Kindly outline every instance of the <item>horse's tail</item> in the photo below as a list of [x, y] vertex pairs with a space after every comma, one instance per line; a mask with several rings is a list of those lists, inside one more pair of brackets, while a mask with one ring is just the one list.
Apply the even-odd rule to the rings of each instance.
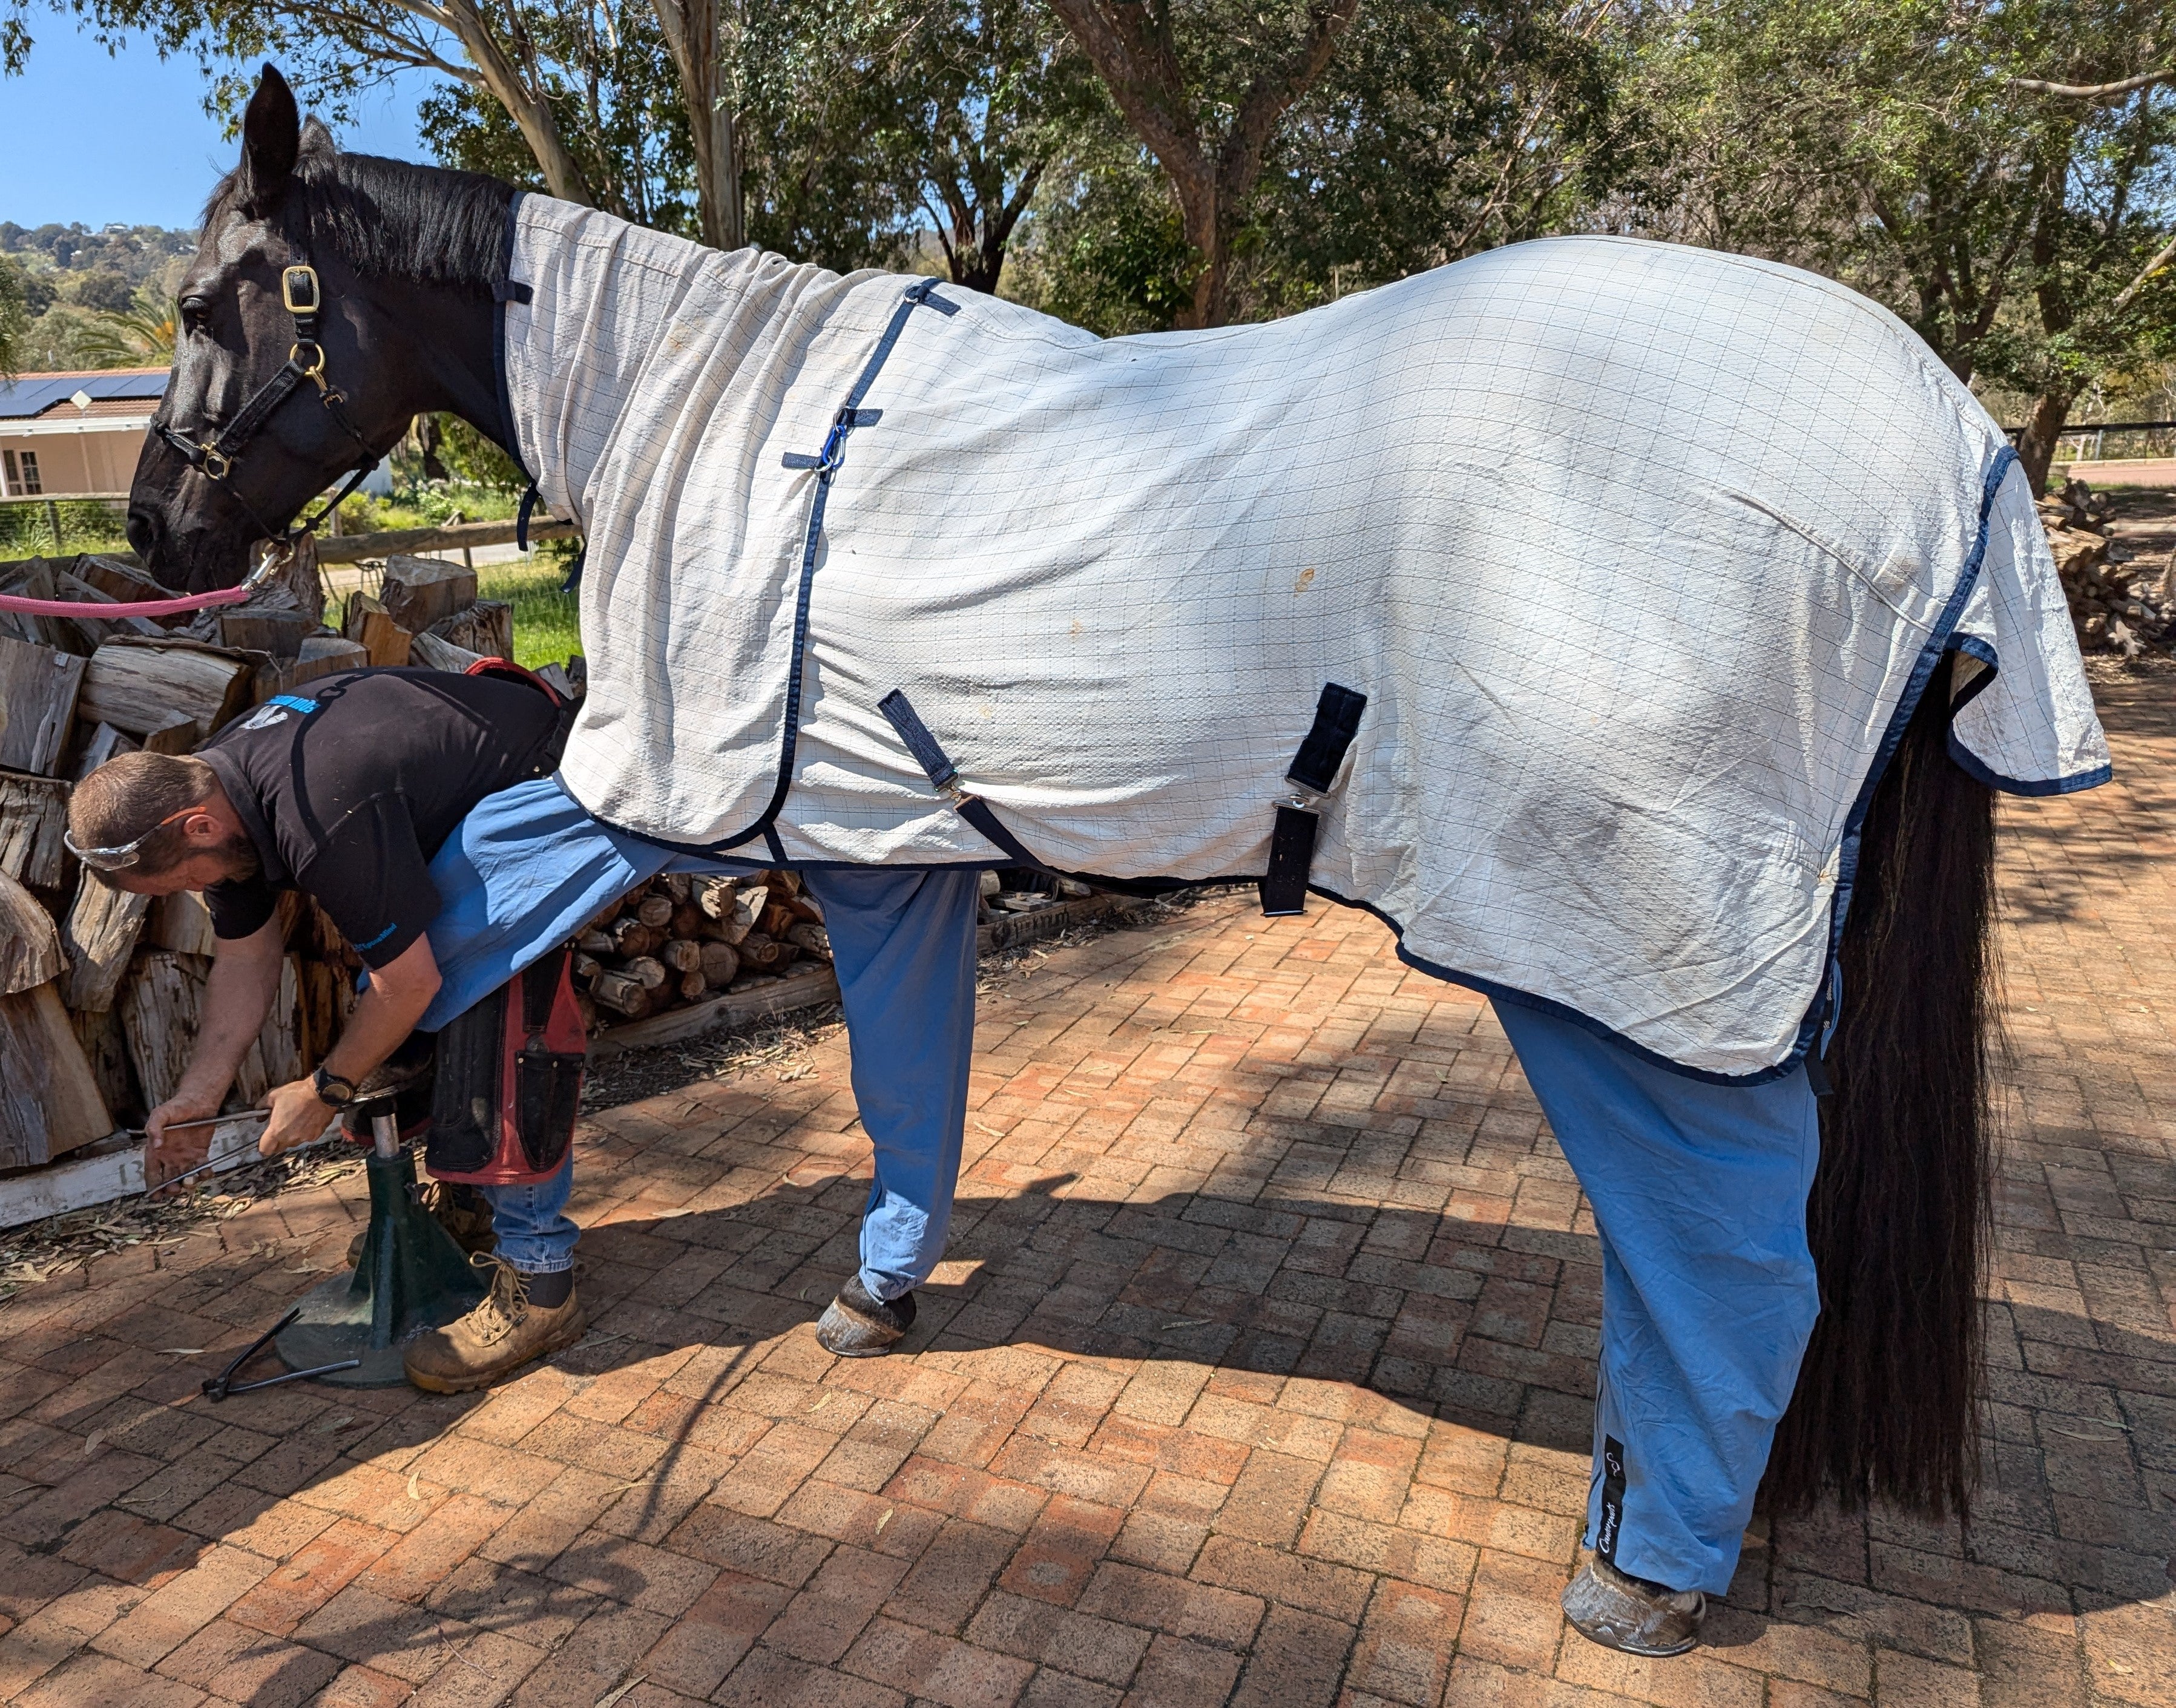
[[1841, 953], [1842, 1014], [1825, 1061], [1835, 1091], [1821, 1103], [1821, 1155], [1809, 1208], [1822, 1309], [1771, 1455], [1767, 1493], [1778, 1509], [1803, 1509], [1829, 1491], [1853, 1509], [1876, 1497], [1931, 1516], [1966, 1510], [1977, 1472], [1984, 1364], [1979, 1293], [1988, 1213], [1990, 1153], [1988, 1094], [1994, 976], [1994, 794], [1948, 758], [1949, 669], [1936, 670], [1869, 806]]

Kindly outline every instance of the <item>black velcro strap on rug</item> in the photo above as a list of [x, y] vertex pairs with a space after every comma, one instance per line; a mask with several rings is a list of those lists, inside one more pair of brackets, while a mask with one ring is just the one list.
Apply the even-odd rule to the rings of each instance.
[[895, 689], [879, 700], [878, 708], [936, 787], [949, 793], [955, 810], [976, 831], [1021, 866], [1044, 871], [1051, 869], [1025, 848], [1001, 822], [986, 802], [957, 789], [958, 770], [900, 690]]
[[1286, 803], [1276, 808], [1267, 873], [1258, 884], [1263, 915], [1268, 917], [1303, 915], [1319, 822], [1317, 813]]
[[1287, 775], [1288, 779], [1302, 788], [1317, 794], [1328, 793], [1355, 736], [1368, 699], [1365, 694], [1331, 683], [1323, 688], [1312, 726]]
[[[1267, 871], [1258, 884], [1262, 911], [1266, 917], [1303, 915], [1320, 817], [1306, 802], [1296, 799], [1276, 806]], [[1368, 699], [1364, 694], [1330, 683], [1321, 692], [1313, 723], [1287, 774], [1287, 780], [1308, 794], [1319, 797], [1330, 791], [1355, 737]]]
[[895, 688], [879, 702], [878, 708], [936, 787], [947, 790], [956, 781], [958, 771], [931, 732], [916, 713], [902, 691]]

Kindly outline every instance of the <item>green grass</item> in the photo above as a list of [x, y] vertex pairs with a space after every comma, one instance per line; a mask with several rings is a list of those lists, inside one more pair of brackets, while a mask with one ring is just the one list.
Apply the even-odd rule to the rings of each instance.
[[508, 602], [513, 607], [515, 661], [530, 669], [563, 661], [582, 650], [579, 625], [579, 595], [559, 590], [572, 551], [552, 542], [539, 544], [537, 563], [482, 566], [478, 570], [480, 597]]

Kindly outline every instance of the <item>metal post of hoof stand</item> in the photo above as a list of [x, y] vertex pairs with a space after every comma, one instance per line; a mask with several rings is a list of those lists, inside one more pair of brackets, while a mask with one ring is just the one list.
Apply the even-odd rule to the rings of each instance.
[[[404, 1346], [418, 1334], [456, 1320], [481, 1301], [484, 1290], [460, 1248], [418, 1202], [413, 1159], [400, 1145], [391, 1090], [350, 1106], [371, 1122], [374, 1153], [366, 1160], [371, 1208], [367, 1231], [356, 1269], [313, 1288], [275, 1334], [276, 1353], [291, 1371], [316, 1373], [318, 1379], [340, 1385], [387, 1386], [404, 1381]], [[329, 1369], [352, 1358], [352, 1367]]]

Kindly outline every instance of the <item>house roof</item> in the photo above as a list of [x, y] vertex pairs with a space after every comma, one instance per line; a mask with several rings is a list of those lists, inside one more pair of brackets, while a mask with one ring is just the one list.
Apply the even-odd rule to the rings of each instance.
[[166, 369], [122, 369], [75, 373], [42, 373], [22, 374], [13, 380], [0, 380], [0, 421], [29, 419], [67, 401], [80, 390], [98, 403], [123, 400], [155, 404], [162, 397], [168, 375]]

